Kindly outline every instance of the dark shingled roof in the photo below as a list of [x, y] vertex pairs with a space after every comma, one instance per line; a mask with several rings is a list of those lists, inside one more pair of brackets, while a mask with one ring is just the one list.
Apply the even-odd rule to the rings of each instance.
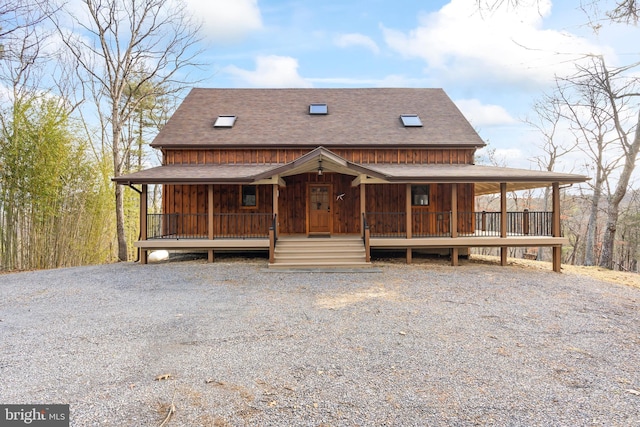
[[[192, 90], [153, 142], [152, 146], [160, 148], [242, 147], [311, 147], [324, 146], [329, 148], [350, 147], [482, 147], [484, 143], [466, 119], [442, 89], [382, 88], [360, 89], [211, 89], [197, 88]], [[238, 117], [232, 128], [214, 128], [213, 124], [219, 115], [234, 115]], [[423, 127], [404, 127], [400, 119], [401, 114], [417, 114], [423, 123]], [[328, 115], [309, 115], [309, 105], [313, 103], [327, 103]]]

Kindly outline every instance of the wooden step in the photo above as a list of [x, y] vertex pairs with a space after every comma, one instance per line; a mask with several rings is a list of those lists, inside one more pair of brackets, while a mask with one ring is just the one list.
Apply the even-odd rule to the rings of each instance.
[[299, 236], [288, 236], [277, 240], [275, 251], [275, 261], [268, 266], [272, 268], [304, 269], [351, 268], [367, 268], [372, 265], [366, 261], [366, 255], [363, 240], [358, 236], [345, 236], [326, 238], [310, 238]]

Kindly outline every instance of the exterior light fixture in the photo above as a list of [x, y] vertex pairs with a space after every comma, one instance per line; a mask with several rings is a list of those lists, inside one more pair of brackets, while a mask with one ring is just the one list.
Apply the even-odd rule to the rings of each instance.
[[322, 176], [323, 174], [322, 161], [320, 158], [319, 163], [318, 172], [318, 176]]

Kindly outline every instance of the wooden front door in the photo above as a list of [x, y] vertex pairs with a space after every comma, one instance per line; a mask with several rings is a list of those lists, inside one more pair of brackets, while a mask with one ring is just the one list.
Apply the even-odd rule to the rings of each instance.
[[310, 184], [309, 189], [309, 233], [331, 233], [331, 193], [329, 184]]

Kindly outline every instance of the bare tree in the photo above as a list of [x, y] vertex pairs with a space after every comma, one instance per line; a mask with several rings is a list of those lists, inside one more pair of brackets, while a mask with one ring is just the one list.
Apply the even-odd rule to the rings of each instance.
[[[619, 149], [606, 169], [605, 164], [595, 163], [596, 179], [594, 185], [594, 195], [591, 205], [591, 215], [587, 238], [587, 263], [593, 263], [593, 247], [598, 206], [602, 188], [606, 185], [608, 192], [607, 221], [599, 265], [609, 268], [613, 268], [614, 245], [620, 205], [627, 191], [640, 147], [640, 111], [636, 120], [629, 117], [629, 98], [638, 95], [634, 86], [638, 83], [638, 77], [629, 77], [629, 71], [640, 64], [636, 63], [610, 70], [602, 57], [588, 55], [593, 60], [585, 66], [578, 65], [578, 74], [566, 80], [570, 87], [574, 82], [577, 90], [592, 100], [591, 124], [575, 111], [580, 109], [578, 105], [571, 114], [577, 123], [583, 123], [593, 126], [590, 131], [578, 130], [584, 134], [591, 133], [592, 143], [587, 151], [603, 159], [611, 159], [603, 147], [608, 145]], [[576, 7], [584, 12], [589, 24], [596, 33], [605, 21], [637, 24], [640, 13], [640, 0], [617, 0], [612, 3], [601, 0], [576, 0]], [[514, 8], [535, 4], [540, 5], [540, 0], [476, 0], [479, 11], [492, 11], [498, 8]], [[620, 164], [622, 165], [613, 190], [609, 187], [609, 175]], [[626, 126], [630, 120], [635, 124], [635, 138], [633, 127]]]
[[607, 211], [607, 218], [601, 258], [599, 265], [606, 268], [614, 268], [614, 247], [621, 203], [627, 193], [631, 177], [634, 170], [640, 149], [640, 111], [638, 111], [636, 120], [630, 130], [625, 125], [629, 109], [627, 102], [629, 98], [640, 95], [635, 89], [638, 80], [634, 78], [628, 79], [624, 73], [640, 64], [635, 64], [626, 67], [610, 70], [606, 65], [603, 57], [598, 57], [597, 67], [591, 75], [595, 83], [606, 95], [610, 105], [611, 117], [618, 138], [619, 146], [623, 154], [623, 166], [613, 192], [610, 196]]
[[610, 115], [607, 99], [602, 92], [593, 86], [591, 78], [583, 72], [584, 68], [570, 78], [558, 79], [556, 90], [559, 98], [563, 104], [564, 111], [563, 116], [568, 120], [570, 129], [575, 137], [579, 149], [586, 154], [588, 161], [584, 164], [593, 180], [589, 184], [593, 190], [589, 202], [589, 217], [585, 239], [585, 265], [596, 265], [595, 246], [598, 233], [597, 223], [603, 194], [610, 175], [618, 166], [621, 156], [615, 149], [616, 136], [610, 134], [614, 127], [609, 119]]
[[47, 19], [56, 11], [51, 7], [51, 3], [47, 0], [0, 0], [0, 38], [5, 44], [7, 40], [16, 40], [21, 38], [20, 31], [26, 28], [33, 28]]
[[640, 17], [640, 3], [636, 0], [623, 0], [616, 2], [616, 6], [611, 10], [607, 12], [607, 16], [608, 16], [613, 20], [617, 22], [632, 23], [637, 23]]
[[[563, 138], [558, 136], [558, 129], [561, 125], [563, 117], [562, 108], [563, 102], [555, 95], [546, 94], [534, 104], [533, 109], [535, 114], [535, 118], [524, 120], [528, 124], [538, 131], [542, 136], [540, 147], [543, 153], [533, 158], [540, 170], [554, 171], [560, 158], [572, 152], [577, 147], [577, 140], [568, 141]], [[546, 187], [544, 191], [543, 200], [543, 210], [548, 212], [551, 194], [550, 188]], [[543, 249], [541, 246], [538, 250], [538, 259], [542, 259]]]
[[578, 70], [577, 75], [562, 80], [565, 86], [559, 86], [559, 91], [568, 112], [567, 117], [572, 122], [572, 130], [580, 142], [581, 149], [588, 155], [594, 176], [589, 223], [586, 240], [585, 265], [595, 264], [594, 249], [597, 219], [603, 194], [606, 190], [607, 199], [606, 212], [607, 218], [604, 234], [601, 254], [598, 264], [603, 267], [613, 268], [613, 252], [620, 205], [626, 194], [635, 165], [640, 147], [640, 135], [638, 129], [640, 114], [636, 118], [629, 103], [630, 98], [638, 95], [635, 90], [637, 79], [629, 76], [628, 72], [639, 64], [613, 69], [608, 68], [603, 57], [594, 55], [588, 64], [577, 66]]
[[[175, 95], [184, 89], [190, 81], [188, 70], [197, 66], [196, 57], [201, 53], [197, 47], [200, 40], [198, 35], [199, 27], [193, 23], [183, 2], [178, 0], [82, 0], [83, 15], [67, 10], [77, 27], [70, 32], [59, 22], [57, 26], [65, 43], [94, 87], [101, 91], [107, 104], [104, 109], [107, 117], [103, 122], [109, 126], [108, 141], [113, 159], [113, 172], [116, 177], [121, 175], [133, 141], [129, 138], [122, 138], [126, 122], [139, 110], [138, 106], [151, 97]], [[116, 225], [118, 244], [118, 260], [127, 261], [127, 243], [125, 234], [124, 201], [124, 187], [115, 185]], [[142, 69], [145, 77], [138, 78]], [[137, 87], [131, 87], [133, 81]]]
[[[619, 0], [615, 1], [613, 6], [610, 6], [611, 3], [603, 0], [575, 0], [576, 8], [583, 9], [590, 9], [595, 13], [600, 14], [599, 7], [604, 6], [605, 8], [610, 7], [603, 12], [606, 18], [614, 22], [633, 24], [637, 23], [640, 17], [640, 2], [637, 0]], [[523, 6], [535, 5], [539, 5], [540, 0], [476, 0], [479, 11], [493, 11], [499, 8], [515, 8]]]

